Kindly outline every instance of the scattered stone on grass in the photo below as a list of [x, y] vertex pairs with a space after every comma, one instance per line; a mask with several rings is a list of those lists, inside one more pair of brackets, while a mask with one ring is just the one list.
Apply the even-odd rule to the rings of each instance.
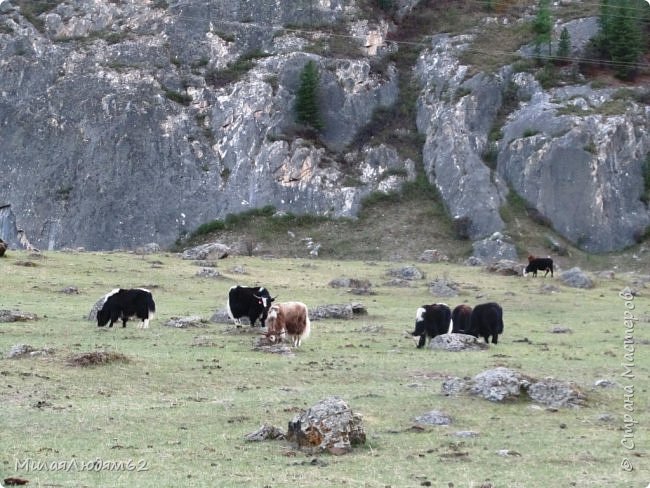
[[449, 260], [448, 256], [447, 256], [438, 250], [432, 249], [423, 251], [421, 255], [419, 256], [418, 261], [426, 263], [431, 263], [448, 262]]
[[497, 451], [497, 455], [501, 456], [502, 457], [521, 457], [521, 453], [512, 450], [506, 449], [501, 449]]
[[609, 413], [603, 413], [598, 415], [597, 420], [601, 422], [609, 422], [607, 423], [613, 422], [617, 419], [616, 418], [615, 416]]
[[406, 280], [401, 278], [394, 278], [384, 283], [383, 282], [383, 286], [393, 287], [406, 288], [411, 287], [412, 285], [410, 280]]
[[24, 344], [16, 344], [11, 347], [7, 355], [7, 358], [21, 358], [27, 356], [31, 357], [42, 356], [48, 356], [54, 354], [54, 349], [50, 348], [36, 348], [30, 345]]
[[277, 354], [288, 356], [293, 356], [294, 352], [292, 348], [288, 345], [282, 342], [271, 342], [269, 338], [265, 336], [259, 336], [255, 342], [252, 348], [253, 351]]
[[195, 276], [199, 277], [208, 278], [221, 278], [222, 276], [221, 272], [213, 268], [202, 267], [199, 271], [196, 272]]
[[464, 380], [460, 378], [456, 377], [450, 377], [445, 379], [442, 383], [441, 388], [441, 393], [447, 396], [457, 396], [464, 392], [468, 391], [469, 387], [468, 383]]
[[196, 266], [198, 266], [208, 268], [216, 268], [217, 266], [217, 262], [212, 260], [194, 260], [192, 264]]
[[348, 293], [350, 293], [354, 295], [363, 295], [367, 296], [372, 295], [376, 295], [376, 292], [370, 288], [352, 288], [348, 290]]
[[69, 366], [82, 367], [87, 367], [108, 364], [115, 362], [121, 362], [128, 363], [132, 361], [124, 354], [115, 352], [99, 351], [93, 351], [95, 352], [77, 353], [68, 358], [67, 363]]
[[408, 280], [419, 280], [425, 278], [425, 274], [416, 267], [414, 266], [407, 266], [400, 268], [389, 269], [386, 273], [389, 277], [398, 278]]
[[502, 260], [495, 261], [488, 264], [485, 268], [486, 271], [504, 276], [521, 276], [523, 272], [523, 266], [519, 262], [511, 260], [505, 259], [500, 259]]
[[[232, 324], [233, 321], [228, 314], [227, 309], [223, 308], [216, 311], [210, 318], [210, 322], [224, 324]], [[247, 317], [243, 317], [240, 319], [243, 323], [241, 324], [250, 325], [249, 321]]]
[[202, 336], [195, 336], [191, 345], [193, 347], [213, 347], [218, 345], [219, 344], [215, 342], [212, 337], [208, 336], [200, 335]]
[[207, 327], [208, 321], [199, 316], [188, 316], [184, 317], [171, 317], [168, 321], [164, 323], [164, 326], [178, 328], [203, 328]]
[[558, 334], [569, 334], [573, 333], [572, 329], [568, 327], [562, 326], [554, 326], [550, 331], [551, 333]]
[[562, 407], [571, 407], [584, 405], [586, 401], [586, 397], [573, 383], [556, 380], [552, 378], [547, 379], [534, 382], [527, 388], [527, 392], [530, 398], [534, 401], [545, 406], [557, 408]]
[[429, 292], [433, 295], [437, 297], [454, 297], [458, 295], [459, 288], [458, 284], [446, 278], [437, 278], [429, 283]]
[[465, 393], [477, 396], [493, 402], [504, 402], [520, 398], [523, 394], [532, 401], [548, 408], [575, 407], [585, 405], [587, 397], [573, 382], [560, 381], [549, 377], [543, 380], [535, 379], [508, 368], [498, 367], [478, 374], [468, 381], [455, 377], [450, 377], [444, 380], [441, 386], [441, 393], [448, 396], [455, 396]]
[[544, 294], [550, 294], [557, 293], [561, 291], [560, 288], [554, 285], [550, 284], [544, 284], [539, 288], [539, 293]]
[[344, 319], [348, 320], [360, 315], [367, 315], [367, 310], [363, 304], [357, 303], [352, 303], [348, 304], [333, 304], [317, 306], [309, 310], [309, 317], [311, 320], [330, 319]]
[[606, 379], [599, 379], [594, 382], [594, 387], [608, 388], [616, 386], [616, 383], [610, 380]]
[[217, 242], [200, 245], [186, 250], [182, 254], [182, 259], [191, 260], [201, 260], [222, 259], [228, 256], [231, 250], [228, 246]]
[[35, 267], [39, 266], [38, 264], [32, 261], [28, 261], [20, 260], [13, 263], [17, 266], [30, 267]]
[[25, 312], [14, 310], [0, 310], [0, 323], [19, 322], [24, 322], [29, 321], [38, 320], [38, 316], [33, 313]]
[[585, 273], [578, 267], [574, 267], [560, 274], [560, 280], [567, 286], [576, 288], [589, 289], [593, 288], [595, 286], [593, 280]]
[[362, 415], [354, 413], [345, 401], [338, 397], [327, 397], [301, 413], [294, 416], [288, 425], [287, 439], [302, 450], [314, 454], [326, 451], [335, 455], [349, 453], [353, 446], [364, 444], [366, 440], [366, 435], [362, 423]]
[[363, 326], [356, 330], [357, 332], [364, 333], [374, 334], [383, 333], [385, 329], [383, 325], [372, 324], [368, 324]]
[[77, 294], [79, 294], [79, 290], [77, 286], [71, 285], [72, 286], [68, 286], [60, 290], [60, 292], [68, 295]]
[[453, 433], [454, 437], [467, 438], [475, 438], [480, 436], [480, 433], [475, 431], [458, 431]]
[[529, 383], [521, 374], [514, 370], [503, 367], [499, 367], [494, 369], [484, 371], [473, 378], [469, 391], [472, 394], [493, 402], [502, 402], [508, 400], [519, 398], [522, 387], [527, 387]]
[[229, 270], [229, 271], [234, 274], [247, 274], [246, 268], [244, 266], [238, 265], [233, 267]]
[[457, 352], [457, 351], [478, 350], [484, 350], [489, 348], [488, 344], [480, 341], [475, 336], [464, 334], [453, 333], [439, 335], [431, 339], [428, 347], [433, 350], [441, 350]]
[[370, 281], [366, 279], [346, 278], [337, 278], [330, 281], [327, 285], [333, 288], [369, 288], [372, 286]]
[[245, 440], [251, 442], [257, 442], [267, 440], [282, 440], [286, 438], [285, 433], [280, 429], [274, 426], [266, 424], [263, 424], [259, 429], [253, 432], [246, 434], [244, 437]]
[[452, 424], [452, 418], [447, 414], [437, 410], [433, 410], [419, 416], [414, 419], [417, 424], [432, 425], [442, 425], [444, 426]]
[[96, 321], [97, 319], [97, 313], [101, 310], [103, 306], [106, 301], [106, 294], [99, 299], [95, 302], [88, 314], [87, 319], [89, 321]]

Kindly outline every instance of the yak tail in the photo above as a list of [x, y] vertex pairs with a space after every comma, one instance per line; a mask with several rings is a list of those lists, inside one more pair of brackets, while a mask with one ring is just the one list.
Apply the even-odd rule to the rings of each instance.
[[147, 310], [148, 308], [148, 318], [149, 320], [153, 320], [155, 316], [156, 308], [155, 303], [151, 294], [149, 294], [148, 297]]
[[311, 331], [310, 320], [308, 316], [307, 315], [305, 323], [305, 327], [301, 335], [300, 336], [301, 340], [309, 337]]
[[453, 319], [451, 319], [450, 322], [449, 327], [447, 333], [450, 334], [453, 332]]

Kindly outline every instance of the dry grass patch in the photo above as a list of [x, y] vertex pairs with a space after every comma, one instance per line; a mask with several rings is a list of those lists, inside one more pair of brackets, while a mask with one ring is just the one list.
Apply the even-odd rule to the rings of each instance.
[[515, 52], [522, 46], [533, 41], [533, 33], [529, 22], [520, 22], [513, 25], [492, 25], [486, 26], [477, 34], [469, 48], [461, 54], [460, 61], [471, 66], [470, 75], [482, 72], [491, 73], [506, 65], [514, 63], [520, 56]]

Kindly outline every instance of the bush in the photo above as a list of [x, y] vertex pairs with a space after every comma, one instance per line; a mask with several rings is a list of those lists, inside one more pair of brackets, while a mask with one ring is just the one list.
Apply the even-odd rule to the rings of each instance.
[[191, 103], [193, 99], [190, 95], [181, 93], [174, 90], [164, 89], [165, 95], [167, 98], [173, 101], [182, 105], [187, 106]]

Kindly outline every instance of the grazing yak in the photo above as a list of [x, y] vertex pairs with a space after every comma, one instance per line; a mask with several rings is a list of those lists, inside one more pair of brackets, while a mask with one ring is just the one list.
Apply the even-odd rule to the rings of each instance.
[[307, 307], [304, 303], [298, 302], [286, 302], [271, 306], [266, 319], [267, 330], [266, 335], [272, 342], [280, 341], [288, 334], [291, 338], [294, 347], [300, 347], [301, 341], [309, 336], [310, 332], [310, 321]]
[[1, 238], [0, 241], [0, 257], [2, 257], [4, 256], [7, 249], [7, 245]]
[[553, 261], [550, 257], [548, 258], [537, 258], [533, 256], [529, 256], [528, 259], [529, 263], [526, 267], [523, 274], [525, 276], [532, 271], [533, 277], [537, 277], [537, 271], [545, 271], [545, 278], [550, 271], [552, 278], [553, 276]]
[[237, 285], [230, 288], [227, 303], [227, 310], [229, 317], [233, 320], [237, 327], [241, 327], [241, 318], [245, 317], [249, 318], [251, 328], [259, 318], [262, 328], [265, 324], [268, 311], [276, 297], [272, 297], [267, 289], [263, 287], [245, 287]]
[[502, 307], [494, 302], [480, 304], [475, 306], [471, 313], [470, 320], [469, 334], [477, 337], [483, 337], [486, 343], [490, 342], [488, 337], [492, 336], [492, 343], [496, 345], [498, 341], [498, 335], [503, 333], [504, 328]]
[[410, 335], [420, 337], [416, 348], [423, 348], [428, 337], [430, 339], [437, 336], [448, 333], [452, 330], [451, 317], [451, 310], [446, 304], [440, 303], [429, 305], [424, 305], [416, 310], [415, 330]]
[[155, 311], [155, 303], [150, 291], [142, 288], [134, 289], [115, 289], [105, 296], [105, 300], [103, 306], [97, 313], [97, 318], [98, 326], [103, 327], [108, 323], [111, 328], [116, 320], [121, 319], [124, 327], [129, 319], [135, 316], [142, 321], [138, 328], [149, 328], [149, 321], [153, 319]]
[[473, 310], [471, 306], [463, 304], [456, 306], [452, 312], [451, 318], [452, 324], [452, 332], [457, 333], [468, 334], [470, 329], [470, 319], [472, 311]]

